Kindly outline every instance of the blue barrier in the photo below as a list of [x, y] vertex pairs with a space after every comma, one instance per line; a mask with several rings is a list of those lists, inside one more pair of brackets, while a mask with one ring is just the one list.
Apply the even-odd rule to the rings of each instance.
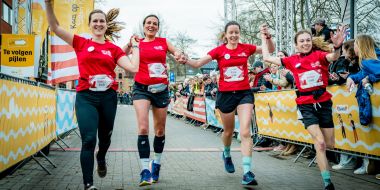
[[78, 127], [76, 120], [74, 107], [75, 103], [76, 92], [72, 90], [61, 89], [57, 89], [57, 103], [56, 124], [56, 132], [57, 136], [69, 131]]

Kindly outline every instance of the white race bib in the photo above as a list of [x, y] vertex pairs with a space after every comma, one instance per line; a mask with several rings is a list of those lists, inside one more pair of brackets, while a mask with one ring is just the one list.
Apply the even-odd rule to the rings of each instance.
[[302, 89], [306, 89], [314, 87], [322, 86], [323, 85], [322, 76], [320, 70], [312, 70], [310, 71], [304, 72], [299, 74], [300, 85]]
[[231, 66], [233, 67], [229, 67], [223, 68], [224, 80], [224, 81], [229, 82], [233, 82], [240, 81], [244, 80], [244, 75], [243, 66]]
[[95, 75], [89, 76], [89, 80], [90, 88], [88, 88], [92, 91], [105, 91], [111, 87], [114, 81], [114, 80], [111, 76], [103, 74], [99, 74], [101, 75]]
[[161, 63], [150, 63], [152, 64], [148, 64], [148, 67], [149, 75], [152, 79], [154, 77], [157, 78], [167, 78], [167, 74], [165, 66]]

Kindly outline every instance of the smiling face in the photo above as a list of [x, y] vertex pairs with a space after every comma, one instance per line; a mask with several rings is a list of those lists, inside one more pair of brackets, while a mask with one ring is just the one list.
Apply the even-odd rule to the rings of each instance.
[[145, 36], [148, 37], [155, 37], [158, 31], [159, 27], [159, 21], [156, 17], [152, 16], [151, 17], [147, 17], [144, 21], [143, 25], [144, 31]]
[[225, 36], [227, 40], [228, 45], [229, 44], [234, 44], [232, 45], [239, 43], [240, 35], [240, 27], [237, 25], [229, 25], [227, 28]]
[[106, 18], [104, 13], [94, 13], [90, 15], [90, 20], [89, 24], [90, 30], [92, 34], [93, 35], [97, 37], [103, 37], [107, 29], [107, 27]]
[[296, 49], [301, 53], [309, 53], [312, 49], [312, 36], [308, 33], [302, 33], [298, 35], [296, 35]]

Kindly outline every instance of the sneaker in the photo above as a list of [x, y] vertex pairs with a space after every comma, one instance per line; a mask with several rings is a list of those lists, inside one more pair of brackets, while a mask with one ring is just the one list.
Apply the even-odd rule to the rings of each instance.
[[366, 168], [364, 165], [354, 171], [354, 174], [361, 175], [366, 174]]
[[379, 180], [380, 180], [380, 174], [376, 174], [375, 178]]
[[161, 165], [159, 164], [154, 163], [153, 160], [151, 160], [149, 166], [150, 164], [150, 170], [152, 178], [152, 183], [157, 183], [159, 178], [159, 174]]
[[258, 184], [256, 180], [255, 179], [255, 175], [250, 171], [248, 172], [247, 173], [243, 175], [242, 185], [256, 185]]
[[332, 169], [337, 170], [350, 170], [354, 169], [354, 166], [352, 165], [344, 165], [338, 164], [333, 166], [332, 165]]
[[222, 153], [222, 157], [224, 161], [225, 170], [229, 173], [234, 173], [235, 171], [234, 165], [232, 161], [231, 157], [225, 157], [223, 151]]
[[84, 188], [86, 190], [97, 190], [99, 189], [94, 186], [95, 185], [90, 184], [86, 184]]
[[98, 160], [97, 155], [96, 153], [97, 165], [97, 171], [98, 175], [100, 178], [104, 178], [106, 176], [107, 172], [107, 168], [106, 161], [104, 160]]
[[335, 190], [335, 188], [333, 184], [331, 183], [324, 188], [326, 190]]
[[141, 178], [139, 186], [142, 186], [151, 185], [151, 179], [152, 181], [151, 176], [152, 178], [150, 171], [147, 169], [143, 169], [145, 170], [142, 170], [140, 174]]

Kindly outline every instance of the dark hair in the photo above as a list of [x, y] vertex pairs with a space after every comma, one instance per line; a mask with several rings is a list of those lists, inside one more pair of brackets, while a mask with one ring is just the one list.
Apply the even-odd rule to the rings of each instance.
[[286, 56], [284, 57], [288, 57], [288, 53], [284, 50], [280, 50], [279, 52], [281, 52]]
[[226, 33], [227, 32], [227, 28], [232, 25], [237, 25], [239, 27], [239, 31], [241, 29], [240, 24], [238, 22], [234, 21], [229, 21], [225, 26], [224, 32]]
[[345, 49], [347, 53], [347, 55], [350, 59], [354, 59], [356, 57], [354, 49], [354, 44], [355, 40], [354, 39], [350, 39], [343, 43], [343, 49]]
[[116, 34], [123, 29], [125, 28], [121, 25], [125, 25], [124, 24], [123, 22], [114, 21], [115, 19], [119, 14], [119, 9], [113, 8], [107, 12], [107, 14], [102, 11], [103, 10], [96, 9], [90, 12], [89, 17], [89, 23], [90, 25], [92, 15], [98, 13], [102, 14], [105, 16], [107, 27], [107, 29], [104, 35], [106, 39], [108, 39], [114, 41], [114, 38], [118, 39], [120, 36]]
[[143, 26], [145, 23], [147, 18], [151, 17], [155, 17], [158, 21], [158, 28], [160, 24], [160, 22], [158, 16], [157, 16], [153, 14], [149, 14], [151, 15], [147, 15], [144, 19], [143, 22]]

